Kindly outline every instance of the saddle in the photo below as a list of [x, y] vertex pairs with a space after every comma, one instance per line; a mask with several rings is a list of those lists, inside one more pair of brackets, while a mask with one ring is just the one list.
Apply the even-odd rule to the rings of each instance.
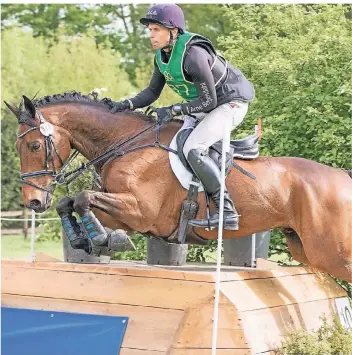
[[[253, 160], [259, 156], [259, 144], [258, 146], [259, 136], [256, 134], [254, 134], [238, 140], [234, 140], [230, 141], [230, 152], [226, 154], [225, 171], [226, 177], [229, 173], [233, 165], [233, 160], [234, 158], [246, 160]], [[190, 171], [193, 175], [193, 172], [187, 161], [187, 160], [183, 153], [183, 149], [185, 142], [193, 130], [193, 128], [187, 128], [189, 129], [184, 129], [179, 132], [176, 138], [177, 147], [177, 151], [179, 158], [188, 171]], [[222, 139], [212, 145], [209, 149], [209, 155], [215, 162], [221, 170], [221, 162], [222, 158], [221, 154], [222, 150]]]
[[[168, 242], [182, 244], [187, 243], [205, 245], [208, 241], [200, 236], [195, 232], [193, 227], [188, 225], [188, 221], [195, 218], [197, 214], [199, 205], [197, 201], [198, 193], [200, 182], [193, 172], [183, 153], [183, 149], [185, 142], [193, 130], [193, 127], [178, 131], [176, 139], [177, 152], [180, 160], [185, 167], [193, 176], [188, 192], [187, 198], [183, 200], [179, 225], [175, 232], [168, 238]], [[225, 172], [226, 177], [234, 166], [252, 178], [251, 174], [246, 172], [233, 162], [234, 158], [246, 160], [253, 160], [259, 156], [259, 144], [258, 146], [259, 137], [256, 133], [244, 138], [230, 141], [230, 152], [226, 153]], [[217, 165], [221, 170], [222, 154], [222, 139], [212, 145], [209, 149], [208, 155]], [[209, 208], [209, 197], [205, 190], [207, 205], [207, 212], [208, 220], [210, 215]]]

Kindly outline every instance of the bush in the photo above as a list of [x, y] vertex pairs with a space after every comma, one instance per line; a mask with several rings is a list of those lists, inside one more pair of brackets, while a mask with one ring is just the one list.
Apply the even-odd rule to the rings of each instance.
[[322, 324], [319, 329], [310, 333], [303, 329], [291, 332], [286, 338], [281, 348], [274, 349], [274, 353], [277, 355], [352, 355], [352, 332], [344, 329], [336, 314], [331, 325], [328, 324], [325, 314], [321, 319], [322, 320]]
[[256, 98], [251, 105], [245, 121], [238, 132], [251, 128], [260, 117], [263, 123], [263, 134], [261, 142], [261, 153], [265, 155], [303, 157], [336, 167], [351, 168], [352, 155], [351, 146], [351, 96], [352, 92], [351, 75], [352, 38], [351, 33], [351, 20], [348, 15], [349, 7], [341, 5], [271, 5], [245, 5], [238, 8], [228, 10], [225, 15], [230, 19], [232, 31], [228, 36], [221, 38], [220, 43], [226, 50], [223, 54], [232, 64], [240, 69], [253, 84], [256, 91]]

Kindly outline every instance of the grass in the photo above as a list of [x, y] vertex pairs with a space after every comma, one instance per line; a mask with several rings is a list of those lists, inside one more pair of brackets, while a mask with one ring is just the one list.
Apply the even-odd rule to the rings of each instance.
[[[1, 238], [1, 257], [5, 259], [22, 259], [31, 257], [31, 243], [30, 236], [26, 239], [24, 239], [23, 235], [2, 235]], [[63, 260], [63, 253], [62, 240], [56, 242], [52, 241], [38, 242], [35, 243], [35, 251], [45, 253], [53, 257]]]

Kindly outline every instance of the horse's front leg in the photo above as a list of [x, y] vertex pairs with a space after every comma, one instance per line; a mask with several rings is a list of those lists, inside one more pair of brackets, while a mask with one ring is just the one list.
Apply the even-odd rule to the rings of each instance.
[[[59, 203], [57, 207], [57, 211], [61, 218], [64, 229], [72, 247], [76, 249], [84, 249], [87, 253], [97, 255], [120, 251], [118, 252], [135, 250], [134, 246], [127, 234], [125, 230], [119, 229], [112, 231], [106, 230], [100, 221], [91, 209], [98, 208], [104, 213], [108, 206], [94, 203], [93, 195], [97, 193], [93, 191], [84, 191], [76, 196], [74, 200], [68, 197], [63, 198]], [[73, 214], [72, 216], [73, 211], [77, 212], [81, 219], [82, 231]], [[109, 227], [121, 227], [125, 225], [117, 223], [109, 223]], [[107, 217], [102, 220], [106, 221]]]
[[104, 217], [104, 221], [110, 224], [103, 224], [110, 228], [114, 225], [113, 222], [114, 220], [124, 224], [131, 230], [138, 231], [142, 233], [150, 231], [156, 220], [155, 213], [155, 208], [141, 198], [139, 200], [132, 192], [106, 193], [87, 190], [76, 196], [74, 207], [75, 210], [82, 218], [90, 212], [92, 208], [99, 210], [110, 216], [110, 219]]
[[[102, 223], [108, 222], [107, 226], [112, 228], [122, 226], [124, 225], [118, 222], [118, 219], [115, 214], [117, 202], [116, 197], [112, 194], [105, 193], [87, 190], [85, 190], [77, 195], [74, 202], [73, 207], [81, 218], [82, 226], [92, 244], [94, 254], [98, 253], [100, 248], [108, 247], [108, 251], [127, 251], [136, 250], [131, 240], [125, 230], [119, 229], [109, 232], [104, 227]], [[92, 210], [92, 209], [101, 211], [100, 215], [104, 217], [100, 221]], [[110, 215], [110, 219], [106, 217], [106, 214]], [[110, 223], [115, 219], [116, 223]]]
[[74, 199], [67, 196], [59, 201], [56, 207], [56, 210], [60, 217], [63, 229], [73, 249], [83, 249], [86, 253], [91, 254], [92, 250], [92, 246], [89, 240], [81, 229], [76, 219], [73, 215], [74, 210], [73, 206], [74, 202]]

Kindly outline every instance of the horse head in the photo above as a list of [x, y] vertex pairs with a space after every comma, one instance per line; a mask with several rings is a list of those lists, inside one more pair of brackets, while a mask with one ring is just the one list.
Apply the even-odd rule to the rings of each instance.
[[37, 212], [43, 212], [51, 206], [56, 181], [55, 178], [58, 172], [69, 155], [71, 148], [69, 138], [65, 136], [59, 128], [46, 120], [41, 112], [29, 98], [23, 95], [22, 101], [18, 107], [5, 102], [7, 106], [16, 117], [19, 124], [17, 135], [16, 148], [20, 157], [20, 165], [21, 175], [20, 180], [22, 184], [22, 199], [25, 206]]

